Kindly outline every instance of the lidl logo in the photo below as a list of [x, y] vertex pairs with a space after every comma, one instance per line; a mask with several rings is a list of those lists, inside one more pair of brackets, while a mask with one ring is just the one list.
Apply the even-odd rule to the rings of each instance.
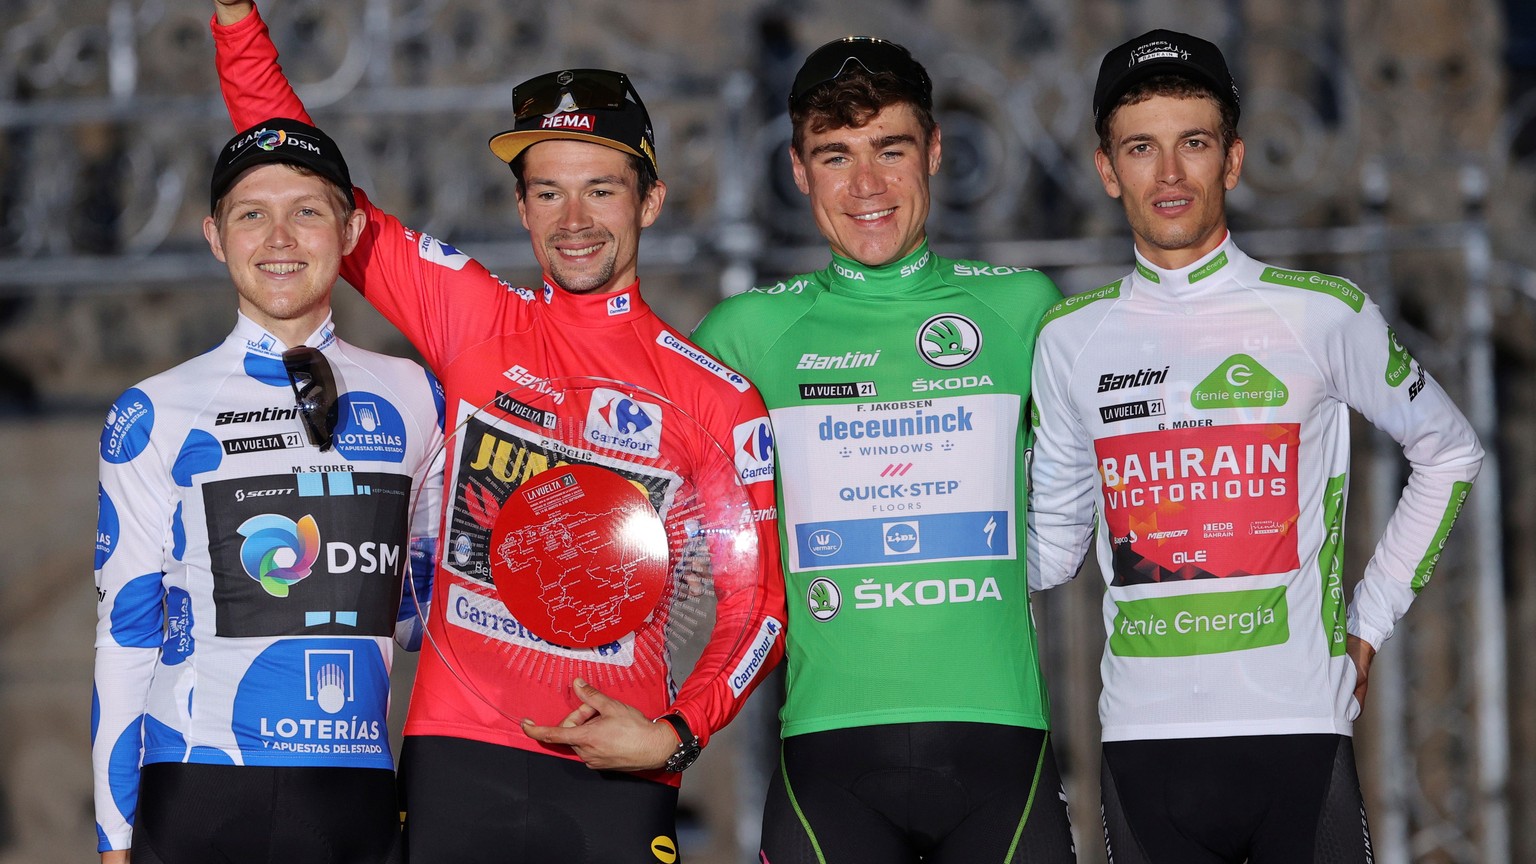
[[883, 528], [884, 532], [883, 537], [886, 555], [905, 555], [920, 552], [918, 526], [916, 522], [887, 523]]
[[1195, 409], [1212, 409], [1242, 407], [1274, 407], [1284, 405], [1289, 399], [1288, 387], [1250, 355], [1239, 353], [1228, 358], [1195, 387], [1191, 393], [1191, 403]]

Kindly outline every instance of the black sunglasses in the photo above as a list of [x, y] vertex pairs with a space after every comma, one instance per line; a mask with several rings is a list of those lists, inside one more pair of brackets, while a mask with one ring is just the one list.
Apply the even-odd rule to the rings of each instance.
[[889, 73], [916, 90], [921, 108], [932, 110], [932, 84], [927, 73], [906, 48], [896, 43], [872, 37], [853, 36], [840, 39], [822, 46], [808, 56], [794, 79], [789, 100], [791, 107], [805, 94], [819, 85], [839, 79], [847, 73], [850, 64], [856, 64], [871, 74]]
[[[539, 75], [516, 86], [513, 91], [514, 117], [519, 122], [554, 113], [563, 106], [584, 109], [621, 109], [628, 96], [644, 111], [644, 104], [625, 74], [604, 69], [573, 69]], [[566, 105], [566, 95], [570, 97], [570, 105]]]
[[311, 443], [322, 451], [330, 450], [339, 415], [339, 393], [331, 366], [319, 350], [308, 346], [299, 346], [285, 351], [282, 356], [283, 362], [296, 398], [299, 415]]

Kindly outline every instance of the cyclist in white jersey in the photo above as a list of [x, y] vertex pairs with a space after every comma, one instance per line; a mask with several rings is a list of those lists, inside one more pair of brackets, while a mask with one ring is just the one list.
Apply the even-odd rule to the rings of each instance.
[[106, 863], [145, 862], [375, 862], [397, 860], [400, 833], [387, 719], [393, 636], [417, 633], [412, 592], [401, 591], [413, 563], [430, 564], [431, 515], [436, 509], [429, 463], [442, 442], [443, 397], [434, 379], [412, 361], [366, 352], [335, 338], [329, 301], [341, 258], [356, 242], [363, 225], [342, 155], [324, 132], [293, 120], [273, 119], [237, 134], [219, 153], [204, 232], [215, 256], [227, 265], [239, 297], [235, 329], [210, 351], [128, 389], [109, 411], [100, 443], [100, 487], [95, 564], [98, 610], [92, 732], [98, 850]]
[[[1186, 34], [1157, 30], [1131, 40], [1105, 56], [1092, 100], [1100, 143], [1094, 159], [1107, 193], [1122, 202], [1135, 239], [1136, 268], [1111, 285], [1065, 300], [1044, 316], [1032, 382], [1038, 411], [1027, 542], [1032, 588], [1048, 587], [1073, 578], [1092, 540], [1108, 586], [1102, 606], [1107, 639], [1102, 661], [1103, 811], [1111, 861], [1165, 864], [1369, 862], [1371, 852], [1351, 744], [1372, 658], [1428, 579], [1483, 456], [1473, 430], [1445, 393], [1399, 343], [1371, 300], [1348, 279], [1264, 265], [1238, 250], [1227, 230], [1223, 195], [1239, 183], [1244, 150], [1236, 129], [1240, 98], [1217, 46]], [[1413, 473], [1349, 604], [1344, 600], [1342, 535], [1352, 407], [1400, 443]]]

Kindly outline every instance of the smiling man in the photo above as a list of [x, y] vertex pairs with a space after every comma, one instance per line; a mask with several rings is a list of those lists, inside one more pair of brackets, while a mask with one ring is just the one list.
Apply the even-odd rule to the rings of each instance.
[[[237, 326], [212, 350], [128, 389], [110, 411], [101, 439], [96, 568], [98, 616], [92, 732], [98, 848], [106, 864], [153, 863], [399, 861], [400, 829], [387, 721], [393, 637], [409, 648], [415, 605], [401, 602], [408, 561], [423, 561], [408, 546], [413, 504], [442, 440], [441, 390], [414, 362], [363, 351], [336, 338], [330, 300], [342, 259], [356, 244], [367, 219], [355, 206], [346, 162], [330, 137], [303, 122], [276, 117], [247, 128], [224, 145], [216, 162], [204, 232], [214, 256], [226, 264], [238, 296]], [[422, 501], [421, 537], [431, 536], [433, 497]], [[313, 409], [294, 406], [301, 393], [314, 398]]]
[[[1242, 176], [1244, 145], [1237, 131], [1240, 97], [1217, 46], [1187, 34], [1157, 29], [1122, 44], [1104, 57], [1092, 100], [1099, 146], [1093, 157], [1106, 193], [1121, 202], [1134, 237], [1135, 269], [1121, 280], [1063, 302], [1046, 315], [1033, 370], [1038, 419], [1029, 523], [1030, 577], [1044, 588], [1073, 578], [1092, 542], [1107, 586], [1103, 601], [1102, 810], [1112, 860], [1129, 864], [1240, 864], [1247, 861], [1360, 864], [1373, 860], [1350, 734], [1364, 701], [1371, 659], [1428, 580], [1483, 457], [1474, 432], [1448, 396], [1399, 342], [1367, 295], [1345, 278], [1266, 265], [1243, 254], [1227, 232], [1225, 197]], [[1344, 600], [1343, 541], [1351, 407], [1398, 441], [1413, 473], [1349, 604]]]
[[928, 860], [1060, 862], [1075, 861], [1062, 788], [1050, 745], [1048, 704], [1031, 617], [1023, 550], [1029, 371], [1038, 321], [1061, 294], [1046, 276], [1027, 268], [939, 258], [928, 247], [930, 179], [940, 169], [942, 150], [928, 73], [903, 47], [880, 39], [853, 37], [826, 44], [805, 59], [790, 92], [791, 168], [833, 253], [829, 267], [731, 297], [712, 310], [693, 334], [700, 344], [755, 380], [770, 408], [775, 433], [789, 614], [786, 700], [782, 713], [782, 759], [767, 796], [761, 850], [768, 864]]
[[[529, 635], [496, 593], [489, 568], [491, 524], [510, 497], [496, 498], [458, 447], [448, 454], [445, 518], [453, 528], [438, 567], [428, 632], [438, 640], [422, 653], [405, 728], [401, 765], [408, 857], [414, 863], [660, 861], [677, 854], [676, 807], [680, 774], [738, 710], [782, 653], [783, 606], [769, 446], [749, 446], [723, 474], [709, 472], [721, 455], [769, 438], [765, 407], [752, 385], [677, 334], [644, 303], [638, 280], [638, 238], [658, 217], [665, 199], [648, 112], [625, 74], [603, 69], [567, 69], [536, 76], [514, 86], [512, 127], [491, 137], [490, 148], [516, 176], [517, 207], [543, 274], [536, 289], [513, 287], [452, 246], [410, 229], [355, 190], [369, 224], [341, 266], [341, 274], [410, 339], [444, 383], [452, 428], [474, 421], [499, 454], [498, 489], [509, 497], [544, 465], [573, 463], [706, 494], [721, 482], [752, 503], [747, 533], [761, 554], [716, 577], [718, 603], [708, 644], [684, 681], [674, 682], [666, 631], [670, 608], [658, 605], [644, 626], [597, 647], [563, 647]], [[213, 27], [221, 85], [234, 122], [265, 113], [308, 116], [283, 74], [265, 25], [247, 0], [218, 0]], [[590, 380], [619, 382], [659, 396], [618, 405]], [[650, 503], [675, 528], [670, 490]], [[573, 427], [584, 430], [580, 445], [550, 437]], [[588, 447], [596, 439], [631, 447]]]

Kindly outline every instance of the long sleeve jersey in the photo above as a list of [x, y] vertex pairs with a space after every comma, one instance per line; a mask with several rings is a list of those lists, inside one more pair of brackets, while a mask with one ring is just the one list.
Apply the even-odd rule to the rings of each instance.
[[1035, 270], [940, 258], [925, 243], [898, 262], [871, 268], [835, 254], [828, 268], [728, 298], [708, 314], [694, 337], [759, 384], [770, 407], [778, 449], [778, 479], [790, 617], [783, 736], [882, 723], [957, 721], [1049, 728], [1048, 701], [1038, 658], [1022, 552], [1029, 373], [1038, 321], [1061, 296], [1049, 279]]
[[441, 447], [442, 395], [431, 376], [413, 362], [362, 350], [336, 339], [329, 319], [305, 344], [319, 348], [333, 370], [340, 392], [333, 448], [322, 452], [307, 439], [281, 357], [285, 345], [242, 314], [233, 332], [213, 350], [129, 389], [112, 405], [100, 441], [100, 481], [95, 570], [98, 604], [92, 744], [99, 851], [129, 848], [141, 764], [164, 762], [278, 766], [393, 767], [386, 724], [393, 641], [409, 557], [408, 533], [432, 454]]
[[[1038, 411], [1029, 524], [1031, 575], [1044, 588], [1073, 578], [1094, 533], [1098, 564], [1106, 580], [1100, 713], [1105, 740], [1313, 733], [1352, 734], [1355, 669], [1345, 652], [1347, 632], [1378, 648], [1427, 582], [1483, 454], [1472, 428], [1440, 386], [1397, 340], [1376, 307], [1356, 285], [1339, 277], [1267, 266], [1243, 254], [1228, 237], [1215, 251], [1179, 271], [1159, 269], [1138, 254], [1135, 271], [1111, 285], [1066, 299], [1047, 315], [1039, 338], [1033, 385]], [[1413, 471], [1346, 610], [1343, 565], [1351, 407], [1398, 441]]]
[[[748, 380], [699, 349], [660, 319], [643, 300], [638, 283], [608, 295], [571, 295], [547, 279], [536, 289], [513, 287], [452, 246], [408, 228], [356, 190], [369, 222], [355, 251], [343, 260], [342, 275], [413, 343], [444, 383], [453, 433], [446, 468], [444, 536], [424, 646], [404, 733], [459, 737], [576, 759], [568, 747], [542, 745], [523, 734], [519, 717], [553, 726], [578, 705], [568, 681], [577, 674], [652, 718], [670, 709], [681, 713], [702, 742], [728, 723], [782, 653], [783, 591], [780, 579], [770, 426], [761, 398]], [[744, 498], [751, 510], [746, 539], [758, 549], [744, 572], [712, 572], [718, 603], [710, 638], [681, 686], [674, 683], [667, 641], [668, 609], [618, 644], [575, 650], [550, 644], [527, 631], [499, 599], [484, 561], [491, 525], [504, 499], [486, 496], [492, 471], [506, 494], [545, 467], [563, 463], [599, 464], [645, 486], [661, 516], [673, 523], [668, 498], [692, 489]], [[238, 128], [275, 116], [309, 119], [282, 73], [265, 25], [254, 12], [234, 26], [213, 26], [224, 99]], [[711, 473], [723, 453], [731, 469], [728, 490]], [[597, 379], [627, 382], [623, 391], [578, 385]], [[622, 398], [638, 389], [659, 395], [656, 400]], [[677, 774], [650, 773], [646, 777], [676, 784]], [[581, 431], [552, 437], [550, 429], [574, 427]]]

